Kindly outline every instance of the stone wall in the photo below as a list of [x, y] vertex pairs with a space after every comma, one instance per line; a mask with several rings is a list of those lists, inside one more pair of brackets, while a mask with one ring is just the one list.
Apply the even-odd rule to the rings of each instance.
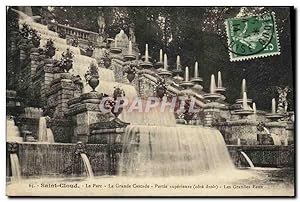
[[49, 122], [47, 126], [52, 130], [54, 137], [55, 142], [68, 143], [72, 142], [73, 130], [73, 123], [71, 119], [66, 118], [64, 119], [52, 119], [51, 122]]
[[281, 145], [285, 145], [286, 144], [290, 145], [294, 144], [294, 131], [293, 122], [289, 121], [267, 122], [263, 122], [265, 123], [265, 127], [271, 134], [267, 134], [266, 131], [262, 132], [257, 130], [257, 126], [260, 122], [256, 120], [251, 117], [245, 119], [228, 120], [226, 121], [215, 122], [214, 125], [222, 134], [226, 143], [230, 145], [234, 145], [238, 144], [238, 137], [240, 140], [240, 144], [245, 145], [255, 145], [259, 144], [259, 139], [258, 141], [259, 135], [257, 135], [262, 133], [271, 137], [272, 133], [278, 135]]
[[110, 68], [111, 69], [113, 70], [115, 77], [115, 81], [121, 83], [129, 83], [126, 77], [123, 72], [124, 70], [123, 65], [122, 67], [123, 61], [120, 60], [116, 58], [113, 58], [112, 61]]
[[[58, 144], [20, 143], [18, 146], [17, 154], [20, 162], [22, 176], [62, 176], [68, 175], [64, 171], [67, 167], [71, 165], [73, 156], [76, 149], [76, 144]], [[285, 168], [294, 166], [294, 146], [243, 146], [227, 146], [228, 149], [234, 164], [238, 167], [249, 167], [249, 166], [241, 154], [241, 150], [246, 153], [256, 167], [270, 167]], [[87, 155], [91, 164], [91, 166], [95, 176], [108, 175], [117, 175], [118, 164], [122, 150], [122, 144], [86, 144]], [[80, 161], [78, 166], [80, 169], [80, 175], [84, 176], [85, 174], [82, 160]], [[10, 167], [9, 154], [7, 151], [7, 175], [10, 176]]]
[[51, 121], [49, 125], [53, 132], [54, 136], [55, 142], [66, 142], [64, 143], [71, 142], [73, 134], [73, 123], [70, 117], [65, 116], [65, 112], [67, 111], [68, 106], [67, 102], [74, 97], [75, 88], [75, 84], [72, 80], [72, 76], [68, 73], [60, 73], [54, 75], [54, 78], [49, 85], [46, 95], [47, 100], [44, 112], [47, 115], [51, 117]]
[[292, 146], [282, 146], [268, 145], [260, 146], [262, 145], [254, 146], [243, 145], [241, 146], [231, 145], [227, 146], [227, 147], [234, 163], [236, 166], [241, 167], [249, 167], [249, 166], [245, 159], [241, 154], [241, 150], [242, 151], [247, 154], [247, 155], [251, 160], [253, 163], [255, 167], [275, 167], [279, 168], [284, 167], [294, 167], [294, 153], [294, 147]]
[[19, 117], [15, 119], [16, 123], [16, 124], [19, 128], [22, 134], [23, 131], [29, 131], [33, 134], [31, 135], [37, 139], [38, 139], [38, 135], [39, 119], [37, 118], [29, 118], [23, 117]]
[[155, 88], [155, 83], [142, 75], [139, 75], [138, 81], [139, 79], [138, 87], [138, 91], [140, 97], [141, 95], [141, 98], [145, 98], [153, 96], [155, 96], [156, 91]]
[[[54, 144], [24, 143], [20, 143], [17, 154], [19, 158], [21, 169], [22, 176], [63, 176], [68, 175], [65, 171], [67, 167], [71, 165], [73, 156], [76, 149], [76, 144], [60, 144], [56, 143]], [[87, 155], [89, 159], [94, 175], [112, 175], [116, 174], [117, 169], [116, 165], [120, 155], [121, 149], [120, 145], [96, 144], [86, 144]], [[76, 165], [79, 167], [80, 175], [85, 176], [83, 162], [79, 161], [80, 165]], [[8, 170], [10, 171], [10, 163], [8, 160], [7, 165]], [[6, 159], [10, 159], [8, 155]]]

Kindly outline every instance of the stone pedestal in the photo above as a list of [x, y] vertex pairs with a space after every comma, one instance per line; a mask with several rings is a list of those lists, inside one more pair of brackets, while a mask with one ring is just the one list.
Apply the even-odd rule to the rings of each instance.
[[37, 95], [34, 86], [34, 80], [36, 73], [36, 71], [39, 65], [39, 50], [36, 48], [30, 48], [32, 44], [31, 43], [27, 44], [24, 40], [26, 39], [21, 39], [23, 40], [23, 44], [20, 45], [20, 65], [17, 67], [16, 65], [16, 80], [14, 86], [16, 86], [18, 91], [19, 92], [21, 96], [25, 98], [24, 102], [28, 105], [33, 106], [38, 106], [39, 104], [35, 99]]
[[123, 64], [124, 66], [123, 58], [121, 56], [115, 57], [118, 55], [112, 55], [111, 68], [113, 71], [115, 75], [115, 81], [118, 82], [125, 83], [129, 83], [128, 79], [127, 79], [125, 74], [124, 73], [125, 68], [124, 68]]
[[112, 61], [111, 65], [112, 65], [114, 64], [112, 63], [117, 61], [118, 64], [118, 61], [123, 62], [124, 62], [124, 58], [123, 54], [119, 53], [115, 54], [116, 53], [111, 53], [110, 59], [111, 57], [111, 63]]
[[39, 55], [39, 62], [33, 64], [36, 65], [37, 63], [37, 66], [34, 71], [34, 69], [32, 69], [32, 72], [35, 71], [35, 75], [33, 78], [33, 82], [35, 98], [36, 101], [38, 97], [39, 99], [40, 104], [42, 107], [46, 106], [47, 101], [46, 94], [49, 90], [49, 88], [50, 84], [54, 77], [53, 70], [53, 63], [54, 63], [53, 59], [44, 59], [45, 56], [43, 55]]
[[[67, 103], [70, 99], [74, 97], [75, 86], [72, 80], [72, 75], [69, 73], [60, 73], [53, 75], [54, 79], [52, 80], [50, 85], [47, 83], [50, 81], [44, 82], [44, 88], [41, 89], [41, 95], [45, 94], [47, 98], [47, 108], [48, 110], [52, 110], [53, 113], [48, 115], [53, 118], [64, 118], [64, 114], [67, 110], [68, 109], [68, 105]], [[48, 84], [49, 85], [48, 91], [47, 88]], [[45, 78], [47, 79], [46, 75]]]
[[45, 59], [44, 61], [44, 65], [40, 70], [39, 74], [40, 86], [40, 91], [41, 103], [43, 107], [46, 103], [46, 96], [47, 92], [51, 89], [49, 89], [51, 82], [54, 78], [53, 70], [53, 66], [54, 60], [52, 59]]
[[137, 91], [140, 98], [141, 97], [143, 99], [147, 99], [148, 97], [153, 96], [156, 90], [155, 89], [156, 83], [154, 81], [154, 77], [150, 75], [144, 74], [139, 74], [137, 77], [137, 81], [138, 81], [135, 86], [136, 90], [137, 89], [139, 90]]
[[219, 103], [215, 102], [211, 102], [206, 104], [205, 103], [204, 110], [204, 126], [211, 127], [212, 127], [214, 122], [219, 118], [220, 114], [220, 107], [221, 107]]
[[270, 133], [273, 133], [279, 136], [280, 140], [282, 145], [285, 145], [287, 140], [288, 140], [288, 134], [286, 129], [287, 125], [286, 122], [278, 121], [279, 122], [275, 121], [276, 122], [268, 122], [265, 124], [267, 129], [269, 129]]
[[12, 90], [6, 90], [6, 115], [19, 116], [23, 111], [23, 103], [22, 103], [20, 98], [17, 97], [17, 95], [16, 91]]
[[83, 89], [83, 84], [84, 86], [83, 82], [80, 77], [75, 77], [73, 80], [75, 88], [74, 95], [74, 97], [80, 97], [81, 93], [82, 95]]
[[226, 123], [228, 128], [228, 136], [224, 139], [227, 139], [228, 144], [232, 144], [251, 145], [256, 145], [257, 143], [257, 122], [249, 119], [239, 119], [241, 120], [229, 121]]
[[[54, 136], [56, 142], [70, 142], [73, 131], [73, 126], [71, 118], [65, 116], [66, 111], [68, 110], [68, 106], [67, 102], [74, 97], [75, 86], [72, 80], [72, 75], [69, 73], [58, 73], [53, 75], [53, 79], [50, 84], [46, 93], [47, 103], [44, 111], [45, 115], [51, 116], [51, 120], [48, 126], [52, 129]], [[44, 85], [45, 88], [48, 84], [46, 81]]]
[[21, 57], [26, 57], [26, 65], [25, 62], [22, 66], [22, 68], [19, 73], [19, 77], [17, 81], [19, 84], [19, 89], [27, 99], [26, 98], [27, 104], [29, 101], [29, 105], [34, 106], [38, 106], [38, 104], [35, 99], [37, 94], [36, 93], [34, 86], [34, 80], [36, 73], [37, 68], [39, 65], [39, 50], [36, 48], [32, 48], [30, 52], [30, 56], [28, 53], [30, 60], [28, 60], [27, 55], [25, 55]]
[[23, 135], [25, 134], [23, 133], [29, 131], [31, 132], [30, 137], [31, 135], [34, 139], [38, 139], [38, 133], [39, 119], [35, 118], [19, 117], [15, 119], [16, 123], [16, 124], [19, 128], [22, 135], [22, 136], [25, 140], [26, 142], [26, 138]]
[[287, 131], [288, 143], [289, 145], [294, 144], [294, 122], [287, 122], [286, 133]]
[[12, 31], [11, 34], [11, 45], [10, 43], [11, 49], [11, 53], [15, 53], [17, 49], [17, 40], [18, 32], [16, 31]]
[[109, 121], [112, 117], [111, 113], [104, 113], [100, 111], [100, 104], [102, 96], [102, 95], [96, 92], [89, 92], [91, 93], [86, 93], [69, 101], [68, 104], [68, 109], [66, 113], [66, 115], [71, 116], [74, 124], [74, 131], [72, 139], [72, 142], [76, 142], [80, 141], [84, 143], [88, 143], [91, 133], [90, 129], [90, 125], [94, 123], [101, 122]]
[[19, 60], [20, 61], [19, 64], [19, 70], [21, 70], [24, 65], [25, 60], [27, 56], [27, 53], [26, 53], [28, 49], [27, 39], [23, 38], [20, 40], [19, 47], [20, 51]]
[[30, 70], [31, 79], [35, 76], [37, 69], [38, 66], [40, 62], [39, 63], [40, 59], [39, 61], [40, 57], [39, 50], [38, 48], [32, 48], [31, 51], [30, 55], [31, 63], [31, 72]]
[[22, 136], [25, 142], [35, 142], [37, 141], [36, 137], [35, 139], [33, 135], [32, 137], [32, 132], [30, 131], [22, 131]]
[[108, 144], [110, 145], [121, 144], [123, 135], [124, 135], [126, 126], [130, 124], [123, 122], [117, 118], [114, 119], [109, 121], [103, 122], [98, 122], [90, 125], [90, 134], [89, 138], [88, 143], [95, 144]]

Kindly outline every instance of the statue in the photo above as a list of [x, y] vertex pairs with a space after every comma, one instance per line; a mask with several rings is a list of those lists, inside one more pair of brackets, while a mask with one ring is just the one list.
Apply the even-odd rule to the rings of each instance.
[[[122, 113], [123, 109], [123, 107], [118, 107], [123, 104], [124, 104], [125, 101], [124, 101], [123, 97], [125, 97], [125, 92], [122, 88], [118, 86], [119, 87], [114, 87], [113, 95], [107, 100], [106, 101], [104, 105], [111, 110], [111, 112], [116, 118]], [[118, 104], [118, 106], [116, 109], [116, 104]]]
[[103, 17], [103, 13], [101, 13], [98, 17], [97, 21], [99, 28], [99, 33], [102, 37], [104, 34], [105, 26], [106, 26], [105, 22], [105, 18]]
[[103, 53], [103, 55], [100, 59], [99, 64], [99, 66], [104, 66], [105, 68], [109, 68], [111, 64], [111, 60], [109, 52], [107, 49], [102, 49]]
[[133, 43], [137, 42], [136, 41], [136, 39], [134, 30], [134, 26], [132, 23], [129, 27], [129, 40]]
[[127, 80], [128, 79], [130, 83], [134, 80], [136, 72], [136, 68], [137, 64], [136, 61], [127, 61], [129, 62], [125, 62], [123, 65], [124, 67], [123, 76], [126, 72], [127, 76]]
[[279, 95], [277, 110], [277, 113], [287, 113], [288, 106], [287, 95], [289, 91], [290, 93], [290, 88], [286, 86], [285, 88], [277, 87], [277, 91]]
[[121, 30], [115, 37], [115, 41], [117, 42], [115, 42], [117, 45], [117, 47], [126, 48], [128, 47], [129, 41], [128, 37], [124, 31], [125, 30]]

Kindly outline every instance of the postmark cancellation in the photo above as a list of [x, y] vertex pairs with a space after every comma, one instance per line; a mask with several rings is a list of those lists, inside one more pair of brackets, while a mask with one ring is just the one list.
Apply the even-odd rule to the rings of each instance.
[[274, 12], [270, 12], [260, 15], [231, 18], [226, 20], [225, 23], [228, 41], [228, 46], [230, 61], [239, 61], [270, 56], [276, 55], [280, 55], [280, 45], [277, 30]]

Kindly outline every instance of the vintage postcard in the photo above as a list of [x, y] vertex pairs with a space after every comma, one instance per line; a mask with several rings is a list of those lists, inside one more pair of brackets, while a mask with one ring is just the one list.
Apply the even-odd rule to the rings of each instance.
[[176, 197], [180, 196], [193, 197], [295, 197], [295, 99], [294, 95], [295, 89], [295, 48], [294, 7], [114, 7], [90, 6], [6, 6], [6, 41], [6, 195], [12, 197], [18, 196], [123, 197]]

